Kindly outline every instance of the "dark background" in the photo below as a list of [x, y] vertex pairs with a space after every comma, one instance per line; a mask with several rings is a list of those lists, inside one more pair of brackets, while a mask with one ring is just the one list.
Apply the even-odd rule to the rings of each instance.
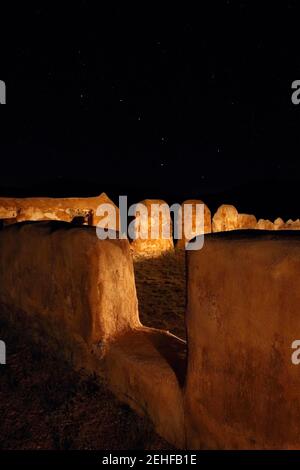
[[117, 202], [118, 194], [128, 194], [134, 202], [145, 198], [163, 198], [170, 202], [180, 202], [186, 198], [202, 198], [213, 211], [222, 203], [234, 203], [240, 212], [248, 212], [264, 218], [300, 218], [300, 107], [291, 103], [292, 82], [300, 78], [300, 9], [297, 1], [263, 2], [225, 0], [218, 2], [208, 0], [193, 6], [182, 1], [179, 5], [148, 2], [103, 2], [87, 1], [59, 2], [21, 2], [1, 11], [0, 78], [7, 83], [7, 105], [1, 108], [0, 147], [0, 195], [85, 196], [99, 194], [104, 191]]

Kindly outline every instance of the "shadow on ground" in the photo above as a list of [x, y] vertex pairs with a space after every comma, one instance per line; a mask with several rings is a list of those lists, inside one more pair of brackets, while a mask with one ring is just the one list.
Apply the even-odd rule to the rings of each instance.
[[170, 445], [157, 436], [147, 420], [139, 417], [128, 408], [117, 401], [104, 384], [94, 377], [88, 377], [72, 370], [47, 348], [33, 343], [30, 332], [23, 328], [18, 329], [1, 320], [0, 321], [0, 338], [7, 343], [7, 365], [0, 367], [0, 449], [55, 449], [62, 450], [75, 449], [116, 450], [143, 449], [152, 450], [171, 449]]

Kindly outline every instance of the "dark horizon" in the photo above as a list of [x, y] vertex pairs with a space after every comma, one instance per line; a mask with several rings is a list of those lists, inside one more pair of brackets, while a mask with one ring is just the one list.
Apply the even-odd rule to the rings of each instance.
[[213, 215], [221, 204], [233, 204], [239, 212], [252, 214], [259, 218], [274, 220], [279, 217], [286, 221], [290, 219], [297, 220], [300, 216], [300, 209], [299, 205], [300, 195], [300, 185], [298, 179], [282, 180], [267, 180], [255, 181], [240, 185], [225, 187], [214, 190], [206, 187], [200, 190], [196, 187], [182, 188], [142, 187], [135, 187], [105, 184], [92, 181], [59, 179], [59, 181], [47, 181], [23, 187], [0, 187], [0, 197], [87, 197], [96, 196], [104, 192], [117, 204], [119, 196], [127, 195], [129, 204], [137, 203], [145, 199], [162, 199], [169, 204], [180, 203], [188, 199], [199, 199], [206, 203]]
[[59, 12], [50, 4], [21, 6], [18, 17], [14, 19], [14, 33], [6, 39], [7, 49], [3, 50], [0, 73], [7, 86], [7, 105], [0, 117], [0, 155], [1, 161], [0, 194], [14, 196], [60, 196], [93, 195], [105, 191], [113, 199], [125, 192], [133, 201], [152, 197], [179, 202], [186, 198], [200, 198], [215, 210], [221, 203], [232, 203], [242, 212], [248, 212], [264, 218], [300, 218], [300, 136], [299, 127], [300, 107], [292, 103], [292, 82], [300, 78], [300, 64], [297, 47], [297, 20], [300, 10], [295, 0], [272, 6], [273, 10], [244, 1], [225, 0], [220, 2], [205, 3], [198, 8], [176, 7], [145, 8], [126, 5], [96, 8], [91, 2], [76, 1], [71, 8], [60, 6]]

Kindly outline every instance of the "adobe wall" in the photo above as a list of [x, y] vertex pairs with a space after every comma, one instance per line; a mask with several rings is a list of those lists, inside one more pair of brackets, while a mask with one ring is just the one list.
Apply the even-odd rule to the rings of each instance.
[[[183, 202], [181, 206], [182, 210], [182, 214], [181, 227], [182, 238], [178, 239], [176, 246], [176, 248], [181, 249], [185, 249], [186, 245], [194, 236], [204, 234], [211, 233], [212, 228], [211, 221], [211, 213], [208, 207], [203, 201], [199, 200], [191, 199]], [[204, 218], [203, 222], [203, 226], [197, 226], [196, 213], [196, 204], [204, 204], [204, 212], [203, 214]], [[191, 213], [185, 214], [185, 208], [187, 205], [191, 205]], [[187, 223], [189, 230], [185, 225]], [[192, 232], [192, 236], [188, 235]], [[178, 230], [181, 229], [179, 225]]]
[[249, 449], [262, 448], [273, 449], [300, 448], [300, 368], [291, 362], [293, 340], [300, 338], [300, 235], [296, 233], [280, 232], [243, 231], [206, 235], [203, 250], [187, 252], [188, 272], [188, 303], [186, 316], [188, 340], [188, 369], [185, 396], [185, 417], [188, 447], [194, 449]]
[[[14, 219], [15, 222], [49, 220], [56, 220], [70, 222], [77, 217], [85, 217], [89, 225], [96, 226], [103, 217], [97, 216], [97, 209], [100, 204], [111, 204], [115, 209], [118, 217], [120, 211], [115, 204], [111, 201], [104, 192], [100, 195], [95, 197], [81, 198], [49, 198], [45, 197], [23, 198], [0, 198], [0, 219]], [[6, 207], [13, 208], [13, 212], [8, 216], [5, 212]], [[113, 229], [118, 229], [118, 219], [115, 227], [110, 227]]]
[[0, 206], [0, 219], [9, 219], [17, 217], [17, 211], [16, 207], [12, 206], [6, 206], [2, 205], [4, 206]]
[[212, 221], [212, 232], [220, 232], [233, 230], [248, 229], [255, 229], [257, 225], [257, 221], [255, 215], [245, 214], [239, 214], [236, 208], [232, 205], [222, 204], [218, 209], [214, 215]]
[[50, 335], [54, 334], [63, 348], [75, 348], [74, 354], [81, 352], [76, 348], [91, 350], [95, 345], [104, 344], [108, 340], [129, 329], [140, 325], [138, 314], [134, 275], [128, 240], [98, 240], [94, 227], [76, 227], [63, 222], [36, 223], [14, 224], [0, 231], [0, 303], [7, 311], [23, 313], [40, 322], [49, 329]]
[[32, 332], [32, 342], [47, 342], [75, 366], [101, 375], [114, 393], [136, 411], [148, 417], [152, 422], [157, 432], [177, 447], [185, 447], [182, 382], [185, 372], [185, 342], [167, 332], [144, 327], [140, 324], [132, 259], [128, 240], [98, 240], [94, 227], [82, 226], [78, 227], [64, 222], [31, 222], [11, 225], [0, 231], [0, 314], [8, 317], [13, 322], [26, 323]]
[[[158, 256], [173, 249], [174, 245], [172, 233], [172, 222], [169, 209], [164, 212], [163, 209], [160, 214], [155, 212], [155, 208], [163, 207], [167, 204], [162, 200], [147, 199], [147, 200], [142, 201], [138, 204], [143, 206], [147, 212], [147, 217], [137, 216], [135, 219], [134, 231], [135, 235], [135, 239], [132, 241], [131, 246], [134, 252], [139, 255], [146, 256]], [[156, 239], [152, 235], [152, 230], [156, 231]]]

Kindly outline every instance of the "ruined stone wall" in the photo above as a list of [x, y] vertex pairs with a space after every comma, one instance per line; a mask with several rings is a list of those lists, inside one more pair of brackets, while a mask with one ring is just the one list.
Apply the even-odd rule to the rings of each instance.
[[185, 390], [185, 417], [188, 447], [195, 449], [245, 449], [264, 448], [271, 449], [300, 448], [300, 368], [291, 362], [293, 340], [300, 338], [299, 314], [300, 310], [300, 235], [284, 232], [262, 233], [258, 231], [245, 232], [231, 232], [207, 235], [203, 250], [188, 252], [188, 303], [186, 316], [188, 343], [188, 369]]

